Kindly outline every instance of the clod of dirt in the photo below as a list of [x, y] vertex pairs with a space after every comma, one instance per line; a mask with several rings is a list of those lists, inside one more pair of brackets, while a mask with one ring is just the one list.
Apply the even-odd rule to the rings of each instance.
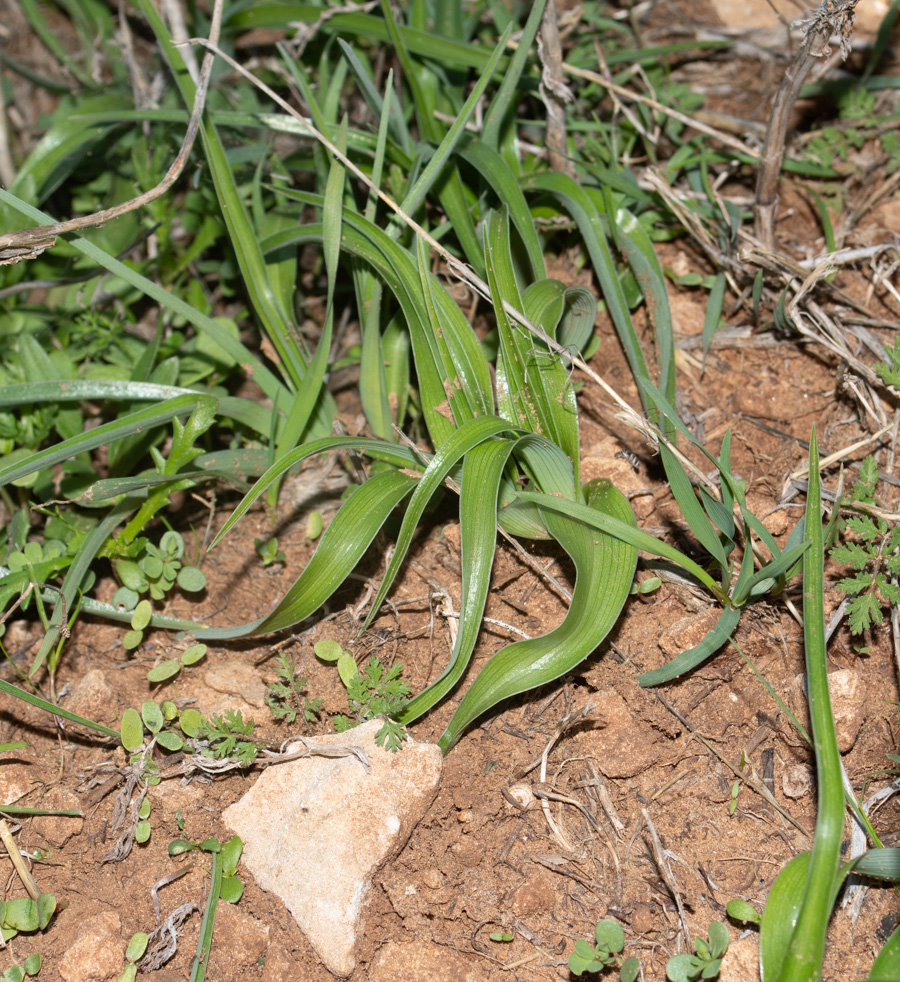
[[759, 942], [754, 936], [732, 940], [722, 962], [719, 977], [730, 982], [758, 982], [760, 975]]
[[119, 973], [123, 966], [124, 945], [121, 936], [121, 923], [118, 914], [113, 911], [106, 911], [87, 919], [80, 925], [78, 939], [64, 954], [59, 964], [59, 975], [66, 982], [105, 982]]
[[258, 672], [253, 666], [236, 659], [229, 661], [210, 665], [202, 675], [202, 686], [193, 686], [192, 693], [197, 699], [198, 705], [207, 713], [222, 713], [229, 709], [240, 709], [245, 717], [252, 716], [253, 711], [261, 709], [265, 705], [266, 687]]
[[382, 722], [375, 719], [347, 733], [317, 738], [317, 744], [360, 747], [372, 764], [368, 772], [357, 757], [328, 758], [313, 756], [269, 768], [241, 800], [224, 811], [223, 821], [244, 839], [243, 861], [261, 888], [280, 896], [328, 969], [336, 975], [347, 977], [355, 969], [357, 932], [362, 908], [375, 872], [400, 850], [436, 795], [442, 771], [442, 756], [435, 745], [409, 741], [394, 755], [374, 744]]
[[788, 767], [783, 776], [782, 783], [784, 794], [791, 799], [798, 799], [808, 794], [812, 786], [812, 774], [809, 768], [801, 764]]
[[717, 610], [710, 609], [697, 614], [689, 615], [680, 619], [662, 632], [658, 640], [659, 647], [668, 655], [673, 658], [678, 656], [684, 651], [694, 648], [714, 627], [718, 619], [719, 614]]
[[381, 948], [371, 966], [368, 977], [369, 982], [395, 982], [398, 978], [408, 982], [480, 982], [484, 977], [484, 968], [473, 961], [471, 957], [465, 958], [442, 945], [421, 943], [404, 945], [391, 942]]
[[606, 724], [603, 728], [587, 730], [576, 734], [572, 742], [578, 747], [578, 754], [593, 757], [604, 775], [610, 778], [630, 778], [652, 765], [658, 754], [653, 746], [657, 738], [656, 732], [636, 721], [625, 702], [615, 691], [610, 690], [604, 693], [600, 704], [603, 720]]
[[75, 685], [64, 704], [65, 708], [88, 719], [103, 723], [107, 723], [114, 719], [118, 702], [118, 693], [109, 681], [105, 673], [97, 668], [86, 672]]
[[224, 937], [228, 938], [230, 962], [235, 966], [249, 967], [257, 964], [260, 955], [266, 952], [270, 930], [268, 925], [262, 923], [242, 912], [239, 907], [227, 903], [219, 906], [217, 914], [215, 928]]

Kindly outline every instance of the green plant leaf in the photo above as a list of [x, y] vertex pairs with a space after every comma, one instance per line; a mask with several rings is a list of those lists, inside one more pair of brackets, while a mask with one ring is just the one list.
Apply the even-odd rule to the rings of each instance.
[[760, 924], [760, 961], [762, 982], [779, 982], [785, 960], [803, 900], [809, 867], [810, 853], [803, 853], [790, 860], [777, 877], [770, 890]]
[[6, 902], [3, 918], [3, 926], [15, 929], [20, 932], [30, 932], [37, 931], [40, 926], [40, 916], [37, 902], [29, 898], [15, 898]]
[[151, 700], [142, 703], [141, 716], [144, 724], [151, 733], [155, 735], [159, 733], [164, 723], [163, 714], [158, 704]]
[[235, 876], [227, 876], [223, 878], [221, 888], [221, 899], [229, 903], [234, 904], [240, 900], [243, 894], [243, 884], [239, 877]]
[[624, 931], [619, 923], [610, 919], [605, 919], [598, 922], [595, 929], [595, 938], [597, 946], [605, 948], [610, 952], [616, 954], [623, 950], [625, 942]]
[[740, 922], [747, 923], [759, 924], [761, 918], [759, 912], [750, 904], [742, 899], [736, 898], [727, 903], [726, 908], [728, 916]]
[[124, 748], [129, 751], [134, 752], [143, 747], [143, 727], [140, 715], [134, 708], [130, 707], [123, 712], [121, 727], [121, 741]]
[[[550, 531], [571, 557], [576, 567], [576, 583], [570, 608], [560, 626], [545, 636], [508, 645], [493, 656], [470, 687], [438, 743], [445, 754], [470, 723], [504, 699], [552, 681], [576, 666], [600, 644], [616, 621], [628, 595], [637, 559], [637, 548], [608, 534], [600, 533], [572, 517], [548, 509], [544, 516]], [[587, 510], [607, 513], [623, 524], [635, 524], [633, 513], [625, 497], [606, 480], [597, 480], [586, 486]], [[560, 502], [564, 508], [568, 503], [547, 494], [545, 499]]]
[[180, 662], [175, 659], [168, 659], [161, 662], [149, 671], [146, 676], [147, 680], [152, 683], [159, 683], [167, 681], [176, 676], [182, 667]]
[[897, 928], [887, 940], [873, 962], [867, 982], [890, 982], [900, 977], [900, 928]]

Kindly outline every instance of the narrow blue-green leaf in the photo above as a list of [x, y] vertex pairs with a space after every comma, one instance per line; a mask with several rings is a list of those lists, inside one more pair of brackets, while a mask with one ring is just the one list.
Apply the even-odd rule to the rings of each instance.
[[400, 723], [407, 725], [428, 711], [450, 692], [460, 679], [468, 664], [481, 627], [496, 546], [497, 499], [500, 479], [514, 444], [513, 440], [488, 440], [472, 448], [466, 455], [460, 483], [460, 521], [462, 578], [459, 627], [453, 652], [447, 665], [439, 677], [409, 702], [397, 719]]
[[345, 450], [366, 455], [401, 468], [419, 468], [422, 460], [410, 449], [374, 439], [346, 437], [330, 437], [309, 442], [281, 457], [271, 465], [242, 500], [212, 541], [210, 549], [214, 548], [240, 519], [264, 491], [288, 470], [308, 457], [331, 450]]
[[261, 619], [233, 627], [203, 629], [192, 632], [198, 640], [214, 640], [259, 635], [291, 627], [315, 612], [343, 583], [362, 557], [392, 511], [418, 483], [416, 479], [396, 471], [376, 474], [357, 487], [336, 514], [321, 538], [310, 562], [273, 611]]
[[739, 622], [742, 611], [736, 607], [726, 607], [722, 611], [716, 625], [695, 647], [684, 651], [659, 669], [644, 673], [638, 676], [639, 684], [644, 687], [660, 685], [687, 673], [707, 659], [728, 642]]
[[119, 732], [103, 725], [92, 721], [53, 704], [44, 699], [3, 680], [0, 680], [0, 692], [23, 701], [53, 715], [97, 731], [111, 737], [118, 742], [120, 736]]
[[719, 272], [715, 278], [708, 299], [705, 315], [702, 339], [703, 365], [704, 371], [708, 351], [714, 336], [719, 327], [723, 304], [726, 281], [724, 272]]
[[401, 112], [389, 105], [387, 95], [391, 89], [392, 68], [389, 72], [385, 91], [387, 96], [383, 99], [357, 56], [350, 45], [338, 36], [337, 42], [348, 63], [351, 73], [356, 81], [362, 95], [373, 114], [387, 123], [396, 142], [407, 155], [411, 155], [413, 150], [411, 137]]
[[[253, 309], [279, 356], [294, 389], [299, 389], [306, 374], [306, 361], [297, 341], [297, 337], [271, 283], [257, 236], [246, 213], [236, 185], [232, 167], [213, 123], [205, 119], [200, 125], [200, 134], [219, 204]], [[192, 106], [196, 93], [196, 87], [187, 70], [180, 51], [173, 43], [166, 27], [150, 0], [136, 0], [137, 5], [153, 31], [168, 63], [186, 106]]]
[[377, 614], [384, 599], [403, 563], [422, 514], [434, 494], [455, 465], [468, 451], [494, 436], [509, 430], [509, 423], [495, 416], [486, 416], [472, 419], [463, 424], [441, 447], [432, 458], [425, 470], [408, 505], [391, 559], [363, 627], [364, 631]]
[[[543, 192], [554, 196], [577, 223], [601, 287], [603, 297], [633, 374], [637, 377], [649, 377], [646, 363], [609, 247], [601, 220], [596, 208], [588, 195], [574, 180], [561, 173], [530, 174], [522, 180], [523, 190]], [[653, 415], [654, 409], [642, 392], [642, 400], [645, 410]]]
[[87, 431], [47, 449], [36, 453], [21, 463], [0, 467], [0, 487], [45, 468], [123, 437], [164, 423], [176, 416], [189, 414], [202, 401], [213, 397], [192, 394], [171, 399], [160, 405], [141, 410]]
[[455, 152], [476, 170], [488, 183], [503, 205], [508, 208], [511, 219], [523, 242], [532, 270], [532, 280], [545, 279], [546, 269], [542, 248], [531, 213], [516, 177], [503, 157], [484, 142], [466, 133], [460, 140]]
[[[505, 699], [547, 683], [570, 671], [596, 649], [614, 625], [628, 596], [636, 566], [637, 552], [635, 547], [563, 515], [548, 512], [544, 515], [547, 526], [573, 560], [576, 568], [576, 581], [571, 604], [562, 623], [555, 630], [544, 636], [508, 645], [493, 656], [470, 687], [438, 744], [445, 754], [470, 723]], [[588, 511], [602, 511], [621, 523], [634, 525], [635, 519], [626, 498], [607, 480], [590, 483], [586, 491]]]
[[[501, 83], [485, 114], [482, 138], [484, 145], [493, 150], [499, 152], [500, 148], [501, 127], [518, 94], [518, 86], [543, 16], [546, 0], [538, 0], [533, 3], [526, 23], [518, 42], [517, 48], [505, 72]], [[539, 275], [535, 269], [535, 277]]]
[[[475, 110], [504, 51], [511, 32], [508, 28], [498, 42], [481, 76], [476, 83], [462, 108], [414, 184], [409, 190], [400, 204], [401, 209], [408, 214], [413, 214], [423, 203], [428, 193], [432, 190], [465, 131], [465, 127]], [[463, 242], [467, 257], [472, 251], [479, 252], [473, 226], [472, 231], [472, 241], [468, 246]], [[461, 183], [457, 172], [453, 171], [447, 184], [459, 183], [459, 192], [462, 199]], [[438, 133], [432, 122], [429, 126], [429, 138], [433, 140]], [[454, 216], [448, 209], [448, 217], [453, 221]], [[471, 217], [466, 224], [471, 226]], [[468, 217], [468, 209], [463, 209]]]
[[839, 867], [844, 810], [840, 757], [828, 683], [824, 604], [824, 538], [821, 517], [821, 491], [816, 431], [813, 426], [810, 440], [809, 469], [805, 529], [806, 551], [803, 558], [803, 608], [804, 636], [810, 715], [817, 770], [818, 803], [815, 833], [804, 894], [795, 929], [778, 977], [779, 982], [807, 982], [821, 977], [828, 923], [831, 915], [834, 886]]
[[853, 872], [857, 874], [900, 883], [900, 848], [894, 847], [870, 849], [853, 861]]
[[679, 460], [675, 456], [664, 440], [660, 440], [659, 450], [670, 488], [693, 534], [710, 555], [714, 558], [720, 567], [723, 583], [727, 582], [728, 574], [728, 559], [718, 533], [706, 515], [697, 498], [692, 484]]
[[[59, 381], [41, 381], [0, 386], [0, 407], [51, 402], [68, 402], [107, 399], [113, 401], [150, 401], [158, 403], [177, 396], [206, 394], [193, 389], [125, 380], [68, 379]], [[268, 436], [272, 428], [272, 411], [249, 399], [230, 396], [218, 396], [220, 414], [248, 426], [263, 435]]]
[[216, 912], [221, 894], [224, 862], [218, 850], [213, 850], [211, 856], [212, 867], [210, 888], [201, 923], [197, 946], [197, 952], [192, 961], [189, 982], [205, 982], [206, 972], [211, 950]]
[[801, 559], [808, 547], [808, 543], [804, 542], [783, 552], [775, 557], [746, 579], [744, 583], [734, 585], [733, 602], [738, 606], [742, 605], [749, 597], [755, 595], [755, 588], [762, 582], [768, 579], [776, 580], [783, 575]]
[[728, 604], [728, 598], [721, 588], [704, 569], [688, 557], [667, 543], [643, 531], [602, 512], [593, 512], [584, 505], [547, 495], [530, 492], [520, 492], [517, 498], [539, 504], [544, 511], [551, 510], [560, 512], [619, 538], [642, 550], [677, 563], [688, 573], [696, 578], [713, 593], [720, 602]]

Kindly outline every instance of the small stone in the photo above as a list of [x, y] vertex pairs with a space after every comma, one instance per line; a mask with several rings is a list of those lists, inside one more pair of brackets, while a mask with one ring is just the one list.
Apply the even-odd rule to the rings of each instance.
[[484, 967], [479, 960], [463, 956], [446, 947], [432, 943], [400, 944], [389, 942], [379, 950], [369, 969], [368, 982], [458, 982], [481, 982], [484, 978]]
[[118, 694], [102, 671], [95, 669], [87, 672], [75, 685], [63, 705], [68, 710], [96, 722], [109, 723], [115, 719], [118, 702]]
[[839, 749], [842, 755], [849, 752], [855, 744], [865, 715], [862, 706], [863, 694], [860, 690], [859, 673], [850, 669], [843, 669], [832, 672], [828, 675], [830, 693]]
[[792, 799], [798, 799], [808, 794], [812, 786], [812, 774], [809, 768], [801, 764], [790, 766], [785, 772], [782, 778], [782, 787], [785, 795]]
[[368, 773], [358, 758], [311, 756], [267, 769], [243, 798], [223, 813], [224, 822], [244, 840], [243, 861], [261, 888], [281, 897], [327, 968], [335, 975], [350, 976], [356, 965], [355, 950], [361, 912], [374, 874], [401, 849], [437, 794], [443, 760], [438, 746], [407, 741], [399, 752], [391, 753], [375, 745], [375, 736], [383, 722], [373, 720], [349, 732], [316, 738], [318, 745], [361, 747], [372, 764]]
[[659, 647], [668, 655], [673, 658], [694, 647], [714, 628], [719, 616], [719, 610], [709, 610], [701, 613], [687, 616], [682, 618], [662, 632], [658, 640]]
[[249, 966], [256, 964], [267, 948], [269, 933], [269, 927], [243, 912], [234, 904], [223, 902], [217, 908], [215, 927], [216, 932], [221, 932], [220, 937], [227, 939], [228, 960], [232, 965]]
[[10, 762], [8, 755], [0, 768], [0, 805], [13, 805], [39, 785], [34, 783], [37, 777], [37, 767], [28, 762]]
[[647, 934], [653, 931], [655, 926], [652, 911], [644, 904], [636, 906], [636, 907], [630, 923], [631, 929], [637, 934]]
[[[32, 821], [31, 830], [45, 842], [56, 848], [60, 848], [66, 844], [72, 836], [81, 833], [84, 818], [65, 816], [37, 816]], [[57, 789], [43, 798], [39, 807], [50, 810], [81, 810], [82, 804], [77, 795], [70, 791]]]
[[121, 924], [118, 914], [112, 911], [107, 911], [89, 918], [78, 925], [78, 939], [63, 955], [59, 965], [59, 975], [66, 982], [103, 982], [117, 975], [123, 969], [125, 944], [121, 936]]
[[428, 870], [424, 873], [422, 878], [424, 886], [429, 889], [438, 889], [443, 885], [444, 875], [438, 870], [433, 868]]
[[541, 873], [526, 880], [515, 892], [512, 899], [512, 909], [520, 916], [550, 911], [556, 909], [558, 898], [552, 881], [546, 876]]

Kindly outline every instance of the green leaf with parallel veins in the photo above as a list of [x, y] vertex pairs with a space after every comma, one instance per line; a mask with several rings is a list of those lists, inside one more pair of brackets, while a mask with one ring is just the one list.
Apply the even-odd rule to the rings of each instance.
[[[508, 645], [492, 657], [468, 690], [438, 744], [445, 754], [468, 725], [504, 699], [552, 681], [574, 668], [598, 646], [615, 623], [628, 596], [636, 565], [637, 549], [621, 540], [596, 530], [581, 522], [548, 510], [544, 515], [549, 529], [575, 563], [577, 576], [571, 605], [562, 623], [555, 630], [544, 636]], [[589, 509], [611, 514], [624, 524], [636, 525], [634, 515], [625, 497], [607, 480], [592, 481], [584, 488]]]

